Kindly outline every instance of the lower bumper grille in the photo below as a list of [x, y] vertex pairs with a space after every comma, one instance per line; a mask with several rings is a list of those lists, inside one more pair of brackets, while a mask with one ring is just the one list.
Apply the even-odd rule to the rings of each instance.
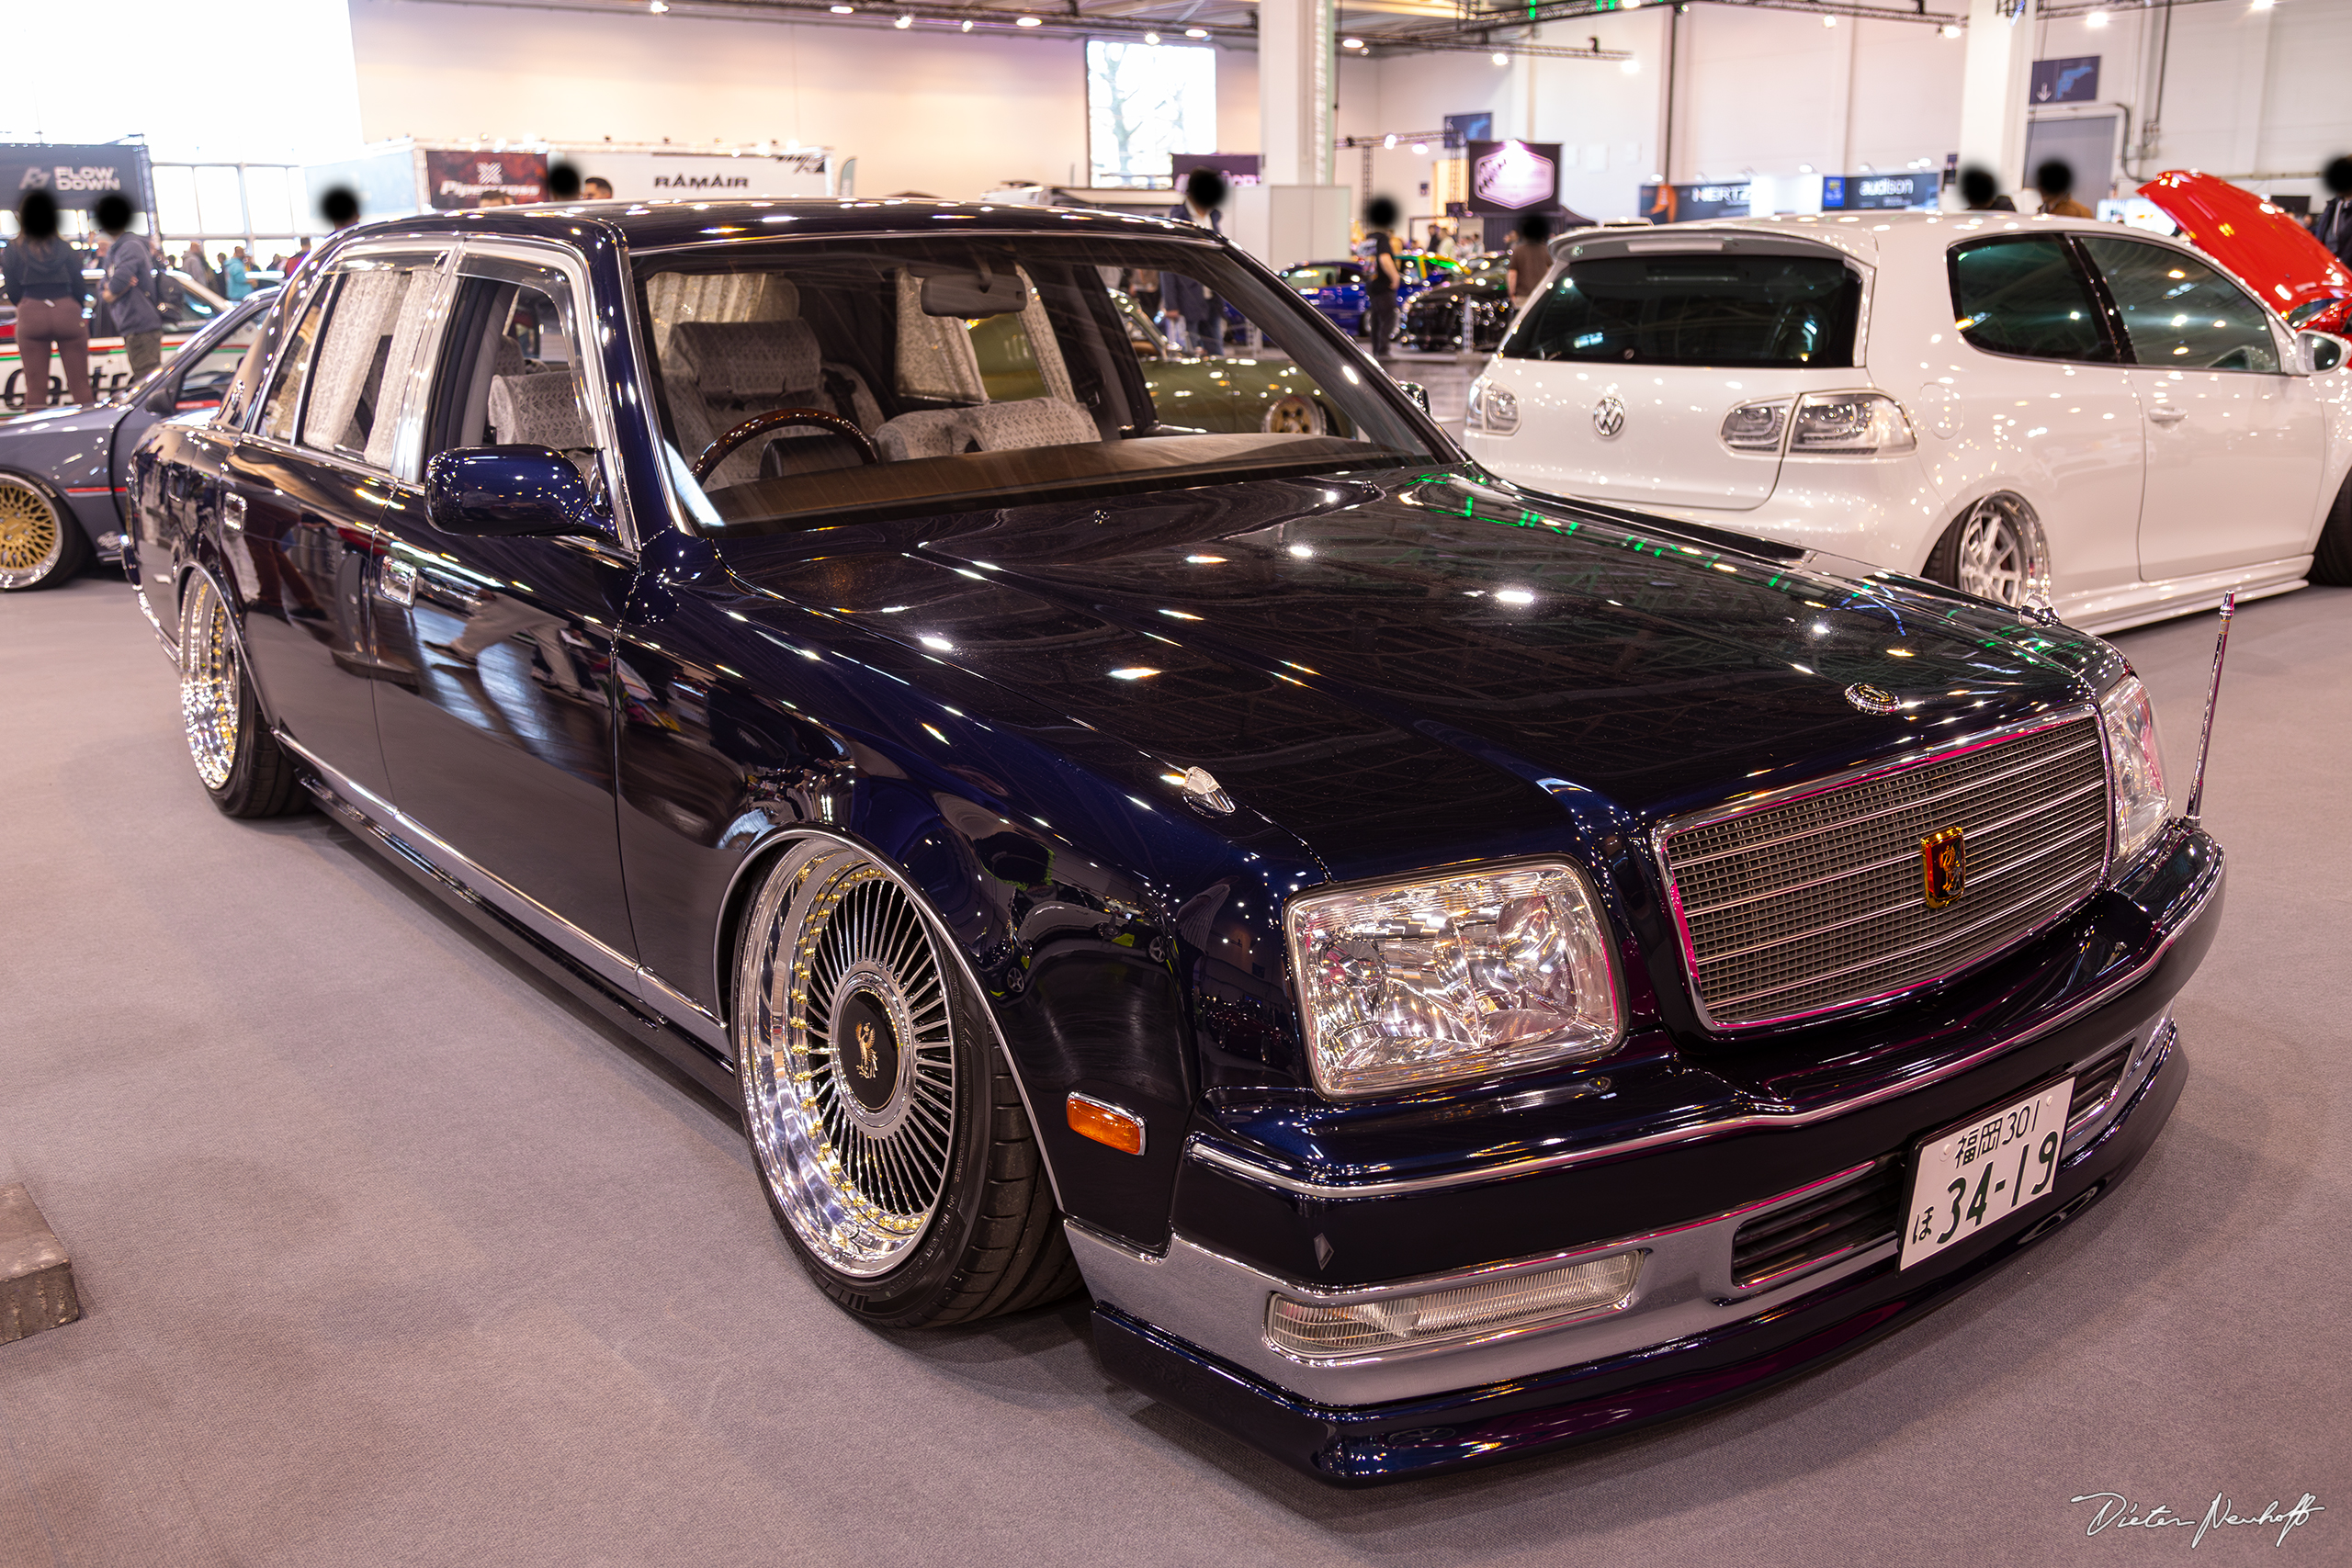
[[[1698, 996], [1713, 1023], [1738, 1027], [1798, 1018], [1900, 992], [1955, 973], [2052, 923], [2096, 890], [2105, 871], [2109, 812], [2104, 752], [2096, 717], [2086, 715], [2015, 730], [1786, 799], [1665, 829], [1660, 848]], [[1947, 898], [1930, 906], [1923, 874], [1928, 839], [1957, 829], [1964, 877]]]
[[1752, 1290], [1810, 1272], [1899, 1236], [1904, 1162], [1900, 1156], [1883, 1156], [1868, 1171], [1742, 1224], [1734, 1236], [1732, 1280], [1740, 1290]]

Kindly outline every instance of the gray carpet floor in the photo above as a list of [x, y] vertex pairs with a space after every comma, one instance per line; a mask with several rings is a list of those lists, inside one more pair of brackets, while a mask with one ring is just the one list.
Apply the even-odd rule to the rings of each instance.
[[[1649, 1433], [1462, 1478], [1346, 1494], [1302, 1479], [1104, 1377], [1075, 1303], [969, 1330], [891, 1336], [861, 1328], [818, 1296], [775, 1236], [729, 1111], [511, 961], [317, 814], [255, 827], [217, 816], [195, 783], [177, 729], [175, 680], [119, 579], [0, 601], [0, 1180], [23, 1179], [74, 1257], [87, 1318], [0, 1349], [0, 1564], [989, 1564], [1736, 1562], [1855, 1564], [2180, 1561], [2189, 1530], [2086, 1529], [2085, 1494], [2113, 1492], [2196, 1517], [2222, 1492], [2245, 1515], [2311, 1492], [2327, 1511], [2276, 1546], [2276, 1529], [2223, 1529], [2192, 1560], [2352, 1562], [2352, 1393], [2347, 919], [2352, 911], [2352, 592], [2312, 590], [2247, 607], [2236, 630], [2207, 814], [2233, 857], [2225, 930], [2178, 1009], [2193, 1073], [2174, 1122], [2134, 1180], [2022, 1262], [1910, 1330], [1767, 1396]], [[2120, 638], [2158, 694], [2174, 768], [2187, 772], [2213, 625], [2210, 615]]]

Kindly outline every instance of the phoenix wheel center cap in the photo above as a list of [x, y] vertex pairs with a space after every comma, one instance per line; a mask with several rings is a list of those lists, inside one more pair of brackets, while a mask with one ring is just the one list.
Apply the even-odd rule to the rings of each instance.
[[900, 1087], [902, 1052], [898, 1030], [884, 998], [874, 990], [862, 988], [852, 991], [835, 1011], [832, 1044], [838, 1073], [852, 1100], [865, 1111], [876, 1116], [888, 1110]]

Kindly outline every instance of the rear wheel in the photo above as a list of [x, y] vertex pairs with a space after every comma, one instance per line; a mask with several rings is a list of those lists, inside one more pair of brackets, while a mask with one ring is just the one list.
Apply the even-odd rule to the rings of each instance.
[[88, 539], [62, 501], [37, 481], [24, 476], [0, 472], [0, 592], [29, 591], [53, 586], [73, 578], [91, 555]]
[[1925, 576], [1993, 602], [2021, 608], [2048, 599], [2051, 584], [2047, 547], [2038, 517], [2019, 497], [2005, 494], [1984, 497], [1962, 514], [1945, 533], [1929, 557]]
[[2352, 477], [2347, 477], [2328, 515], [2318, 540], [2310, 576], [2312, 581], [2327, 585], [2352, 585]]
[[1039, 1304], [1066, 1293], [1079, 1282], [1032, 1127], [979, 1002], [949, 960], [915, 893], [888, 868], [852, 845], [810, 840], [787, 850], [766, 874], [746, 921], [735, 976], [735, 1035], [746, 1129], [770, 1203], [790, 1245], [813, 1278], [844, 1309], [880, 1325], [903, 1327], [952, 1324]]
[[285, 815], [302, 804], [302, 794], [291, 757], [278, 745], [263, 722], [237, 649], [228, 610], [209, 579], [199, 576], [193, 580], [184, 605], [181, 626], [181, 697], [184, 729], [198, 777], [218, 807], [230, 817], [250, 818]]

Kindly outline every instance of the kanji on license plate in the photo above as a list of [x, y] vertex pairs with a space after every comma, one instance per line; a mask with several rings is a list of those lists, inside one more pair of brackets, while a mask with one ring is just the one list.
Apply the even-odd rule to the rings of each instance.
[[2074, 1083], [2072, 1077], [2044, 1088], [2024, 1100], [1970, 1120], [1920, 1144], [1914, 1163], [1900, 1268], [1906, 1269], [2033, 1206], [2053, 1192]]

